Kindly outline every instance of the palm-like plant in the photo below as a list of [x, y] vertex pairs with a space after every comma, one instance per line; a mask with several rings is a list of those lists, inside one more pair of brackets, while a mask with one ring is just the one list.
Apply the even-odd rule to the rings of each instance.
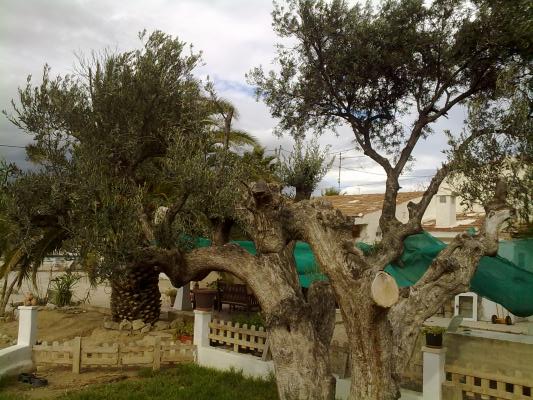
[[[20, 287], [23, 281], [31, 279], [36, 285], [36, 275], [39, 267], [46, 256], [60, 249], [67, 236], [67, 231], [57, 223], [50, 223], [50, 219], [30, 221], [28, 226], [18, 223], [13, 211], [16, 206], [20, 205], [15, 194], [17, 181], [10, 182], [18, 172], [15, 166], [1, 161], [0, 166], [0, 184], [2, 190], [0, 196], [0, 277], [3, 281], [0, 296], [0, 315], [4, 314], [10, 297], [16, 287]], [[16, 272], [16, 276], [10, 281], [11, 272]]]

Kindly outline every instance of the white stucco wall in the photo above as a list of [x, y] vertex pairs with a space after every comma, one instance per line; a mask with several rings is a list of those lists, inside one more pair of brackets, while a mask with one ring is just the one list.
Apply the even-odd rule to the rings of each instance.
[[32, 347], [35, 343], [37, 336], [37, 307], [27, 306], [22, 306], [18, 308], [19, 312], [19, 327], [17, 345], [11, 346], [4, 349], [0, 350], [0, 377], [3, 376], [15, 375], [21, 372], [28, 372], [33, 370]]
[[[355, 218], [354, 221], [355, 224], [362, 224], [366, 225], [361, 233], [359, 240], [368, 244], [372, 244], [382, 238], [378, 236], [379, 220], [381, 214], [381, 210], [373, 212], [369, 213], [359, 218]], [[397, 205], [396, 216], [401, 222], [408, 222], [408, 211], [407, 206], [408, 202], [404, 202]], [[411, 200], [414, 202], [418, 202], [422, 198], [418, 198]]]
[[244, 376], [253, 377], [268, 378], [274, 371], [274, 366], [272, 361], [263, 361], [257, 357], [251, 355], [238, 353], [228, 350], [220, 349], [209, 347], [197, 346], [197, 358], [198, 364], [207, 367], [209, 367], [221, 370], [228, 370], [232, 369], [237, 370], [242, 370]]
[[0, 376], [9, 376], [16, 375], [21, 372], [27, 372], [33, 370], [32, 351], [32, 347], [25, 344], [21, 344], [8, 347], [0, 350]]

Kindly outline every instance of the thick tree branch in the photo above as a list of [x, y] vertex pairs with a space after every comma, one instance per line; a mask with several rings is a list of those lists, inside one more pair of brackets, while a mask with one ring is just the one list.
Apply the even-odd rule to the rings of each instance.
[[355, 241], [352, 235], [353, 221], [342, 214], [339, 210], [335, 210], [328, 201], [318, 200], [302, 201], [288, 206], [285, 213], [286, 223], [290, 228], [293, 235], [303, 239], [309, 243], [323, 272], [333, 281], [346, 282], [351, 279], [359, 279], [364, 272], [371, 269], [363, 253], [355, 247]]
[[404, 367], [405, 359], [401, 357], [402, 353], [413, 346], [421, 326], [425, 320], [434, 314], [443, 303], [455, 295], [468, 290], [471, 280], [483, 255], [493, 255], [498, 248], [498, 232], [502, 224], [512, 216], [512, 210], [498, 202], [492, 202], [493, 206], [489, 210], [485, 220], [484, 227], [479, 235], [471, 236], [464, 234], [457, 236], [452, 243], [439, 254], [425, 273], [416, 284], [410, 287], [408, 293], [390, 310], [389, 317], [397, 344], [395, 348], [395, 357], [398, 363], [396, 367], [398, 372]]
[[143, 207], [139, 205], [137, 208], [137, 217], [141, 226], [141, 229], [147, 242], [151, 245], [155, 244], [156, 240], [155, 239], [155, 234], [150, 223], [148, 218], [145, 212], [142, 208]]
[[392, 169], [391, 165], [388, 159], [377, 152], [373, 147], [371, 142], [370, 137], [369, 127], [365, 127], [357, 118], [348, 113], [347, 118], [350, 124], [354, 133], [356, 139], [358, 143], [363, 150], [364, 154], [368, 156], [380, 165], [385, 171], [387, 174]]

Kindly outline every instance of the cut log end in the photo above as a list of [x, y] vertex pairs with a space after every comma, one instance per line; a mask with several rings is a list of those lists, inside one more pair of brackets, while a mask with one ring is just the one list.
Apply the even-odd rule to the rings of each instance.
[[381, 307], [388, 308], [395, 304], [399, 298], [399, 289], [397, 284], [394, 278], [384, 271], [379, 271], [376, 275], [372, 283], [371, 288], [371, 295], [373, 300], [377, 305]]

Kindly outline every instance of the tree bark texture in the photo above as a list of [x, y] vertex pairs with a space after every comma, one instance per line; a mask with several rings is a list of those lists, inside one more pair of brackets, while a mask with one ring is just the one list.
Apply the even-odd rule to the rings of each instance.
[[123, 276], [117, 277], [111, 280], [111, 286], [112, 290], [110, 303], [111, 307], [112, 318], [116, 321], [141, 319], [145, 322], [149, 323], [153, 323], [159, 319], [161, 308], [161, 296], [158, 285], [159, 281], [159, 269], [141, 264], [136, 264], [127, 269]]
[[0, 316], [4, 316], [5, 315], [5, 311], [11, 295], [14, 289], [17, 280], [15, 277], [12, 282], [8, 285], [8, 280], [9, 274], [6, 274], [4, 278], [4, 283], [2, 291], [2, 295], [0, 305]]
[[[416, 284], [402, 292], [397, 302], [388, 308], [377, 305], [371, 297], [371, 285], [376, 275], [401, 253], [402, 248], [396, 245], [404, 240], [401, 234], [403, 226], [388, 230], [389, 234], [383, 240], [390, 245], [384, 245], [371, 254], [365, 255], [355, 247], [350, 237], [350, 220], [321, 200], [286, 205], [283, 215], [287, 225], [293, 228], [293, 236], [299, 236], [310, 244], [323, 272], [328, 275], [342, 313], [351, 352], [352, 368], [350, 400], [394, 400], [400, 397], [399, 384], [400, 378], [414, 348], [417, 336], [425, 320], [433, 315], [443, 303], [457, 294], [467, 290], [471, 279], [482, 256], [495, 254], [497, 250], [498, 230], [501, 224], [509, 218], [511, 213], [509, 209], [488, 210], [485, 226], [479, 234], [474, 236], [460, 235], [436, 257], [426, 272]], [[405, 229], [411, 229], [415, 223]]]
[[182, 262], [174, 263], [172, 259], [167, 264], [162, 260], [159, 264], [170, 279], [173, 285], [177, 287], [208, 271], [217, 270], [231, 273], [247, 283], [259, 301], [270, 337], [271, 349], [275, 370], [279, 395], [281, 400], [297, 399], [334, 400], [335, 382], [330, 370], [329, 349], [334, 326], [335, 308], [334, 296], [329, 284], [322, 282], [314, 283], [309, 290], [306, 299], [301, 289], [293, 258], [294, 242], [287, 238], [279, 212], [280, 193], [278, 188], [274, 189], [265, 184], [256, 186], [252, 189], [246, 214], [243, 218], [248, 219], [248, 226], [253, 227], [251, 234], [257, 249], [257, 256], [252, 255], [237, 245], [229, 244], [197, 249], [183, 255]]

